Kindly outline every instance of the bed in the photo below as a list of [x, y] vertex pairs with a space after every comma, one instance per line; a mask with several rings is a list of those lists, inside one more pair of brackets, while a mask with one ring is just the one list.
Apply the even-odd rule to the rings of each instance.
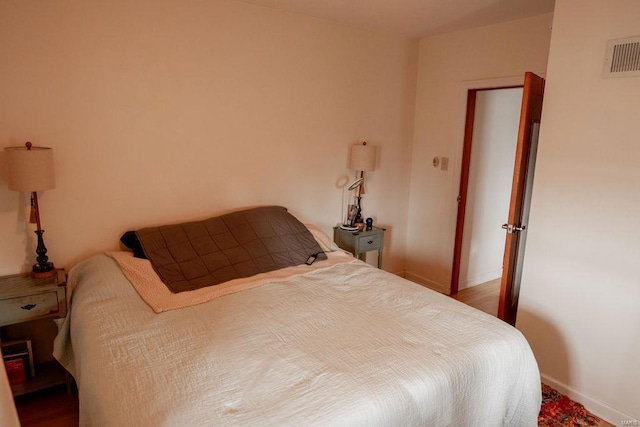
[[525, 338], [508, 324], [429, 289], [373, 267], [338, 250], [321, 231], [312, 228], [314, 237], [327, 251], [327, 259], [243, 279], [220, 295], [170, 307], [158, 303], [167, 299], [133, 284], [135, 274], [154, 275], [148, 261], [123, 252], [96, 255], [71, 269], [68, 281], [69, 314], [60, 324], [54, 347], [54, 356], [73, 375], [78, 386], [81, 425], [108, 426], [179, 426], [202, 425], [231, 426], [277, 425], [422, 426], [468, 425], [489, 426], [535, 426], [541, 401], [540, 380], [536, 362]]

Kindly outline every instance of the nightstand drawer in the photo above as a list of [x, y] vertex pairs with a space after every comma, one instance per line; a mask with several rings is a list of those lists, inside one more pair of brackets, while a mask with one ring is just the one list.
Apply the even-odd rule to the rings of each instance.
[[383, 234], [376, 234], [378, 235], [361, 236], [357, 237], [358, 241], [358, 251], [361, 253], [380, 249], [382, 247], [383, 239]]
[[57, 314], [61, 311], [58, 301], [58, 293], [52, 291], [0, 300], [0, 326], [47, 317]]

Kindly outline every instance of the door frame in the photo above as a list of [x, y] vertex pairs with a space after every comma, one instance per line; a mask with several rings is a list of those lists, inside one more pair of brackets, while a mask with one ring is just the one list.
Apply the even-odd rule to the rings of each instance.
[[461, 97], [465, 103], [464, 129], [462, 137], [460, 169], [458, 188], [458, 193], [454, 201], [454, 209], [456, 216], [455, 236], [453, 254], [452, 272], [449, 295], [454, 295], [458, 292], [461, 254], [464, 228], [464, 221], [467, 197], [469, 171], [471, 159], [471, 153], [475, 112], [475, 104], [477, 92], [488, 90], [518, 88], [524, 86], [524, 72], [522, 75], [503, 78], [471, 81], [463, 82], [463, 93]]
[[[527, 183], [526, 175], [529, 168], [529, 163], [531, 135], [531, 127], [535, 118], [539, 123], [542, 107], [542, 102], [546, 76], [542, 73], [526, 72], [520, 80], [523, 84], [514, 86], [500, 85], [494, 89], [501, 89], [510, 87], [524, 87], [517, 140], [516, 157], [514, 166], [510, 205], [507, 223], [516, 225], [515, 229], [520, 230], [522, 215], [522, 206]], [[465, 121], [463, 144], [463, 154], [460, 177], [459, 193], [456, 199], [458, 213], [456, 217], [456, 232], [450, 294], [455, 295], [458, 290], [463, 235], [468, 186], [469, 171], [471, 160], [471, 156], [476, 97], [478, 91], [492, 89], [492, 87], [480, 88], [468, 87], [467, 92], [467, 105]], [[508, 269], [502, 273], [499, 301], [498, 319], [499, 318], [515, 326], [517, 303], [512, 304], [513, 281], [509, 279], [515, 275], [519, 239], [520, 235], [518, 230], [515, 236], [507, 234], [505, 245], [504, 262], [503, 269]], [[501, 226], [506, 229], [507, 224]]]

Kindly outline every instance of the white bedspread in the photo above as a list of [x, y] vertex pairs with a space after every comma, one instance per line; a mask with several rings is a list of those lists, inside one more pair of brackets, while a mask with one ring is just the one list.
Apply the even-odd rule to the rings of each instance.
[[70, 273], [71, 309], [56, 338], [54, 355], [75, 376], [79, 388], [81, 425], [106, 426], [277, 426], [345, 425], [362, 426], [536, 426], [541, 401], [538, 366], [525, 339], [515, 328], [443, 295], [359, 262], [340, 264], [280, 283], [269, 283], [190, 307], [156, 314], [140, 298], [113, 260], [101, 254], [80, 264]]

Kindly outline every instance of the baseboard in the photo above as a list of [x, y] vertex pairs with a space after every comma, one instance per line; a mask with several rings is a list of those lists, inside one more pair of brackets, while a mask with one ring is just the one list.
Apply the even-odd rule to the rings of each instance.
[[458, 289], [460, 290], [468, 288], [491, 281], [500, 278], [502, 275], [502, 268], [500, 268], [495, 270], [479, 274], [467, 280], [461, 281], [460, 280]]
[[406, 271], [404, 273], [404, 278], [441, 293], [445, 294], [449, 294], [449, 287], [436, 282], [413, 273]]
[[542, 382], [564, 394], [573, 400], [582, 404], [590, 412], [604, 420], [616, 426], [621, 426], [625, 420], [627, 425], [637, 425], [638, 419], [622, 412], [604, 403], [579, 392], [576, 390], [546, 375], [541, 374]]

